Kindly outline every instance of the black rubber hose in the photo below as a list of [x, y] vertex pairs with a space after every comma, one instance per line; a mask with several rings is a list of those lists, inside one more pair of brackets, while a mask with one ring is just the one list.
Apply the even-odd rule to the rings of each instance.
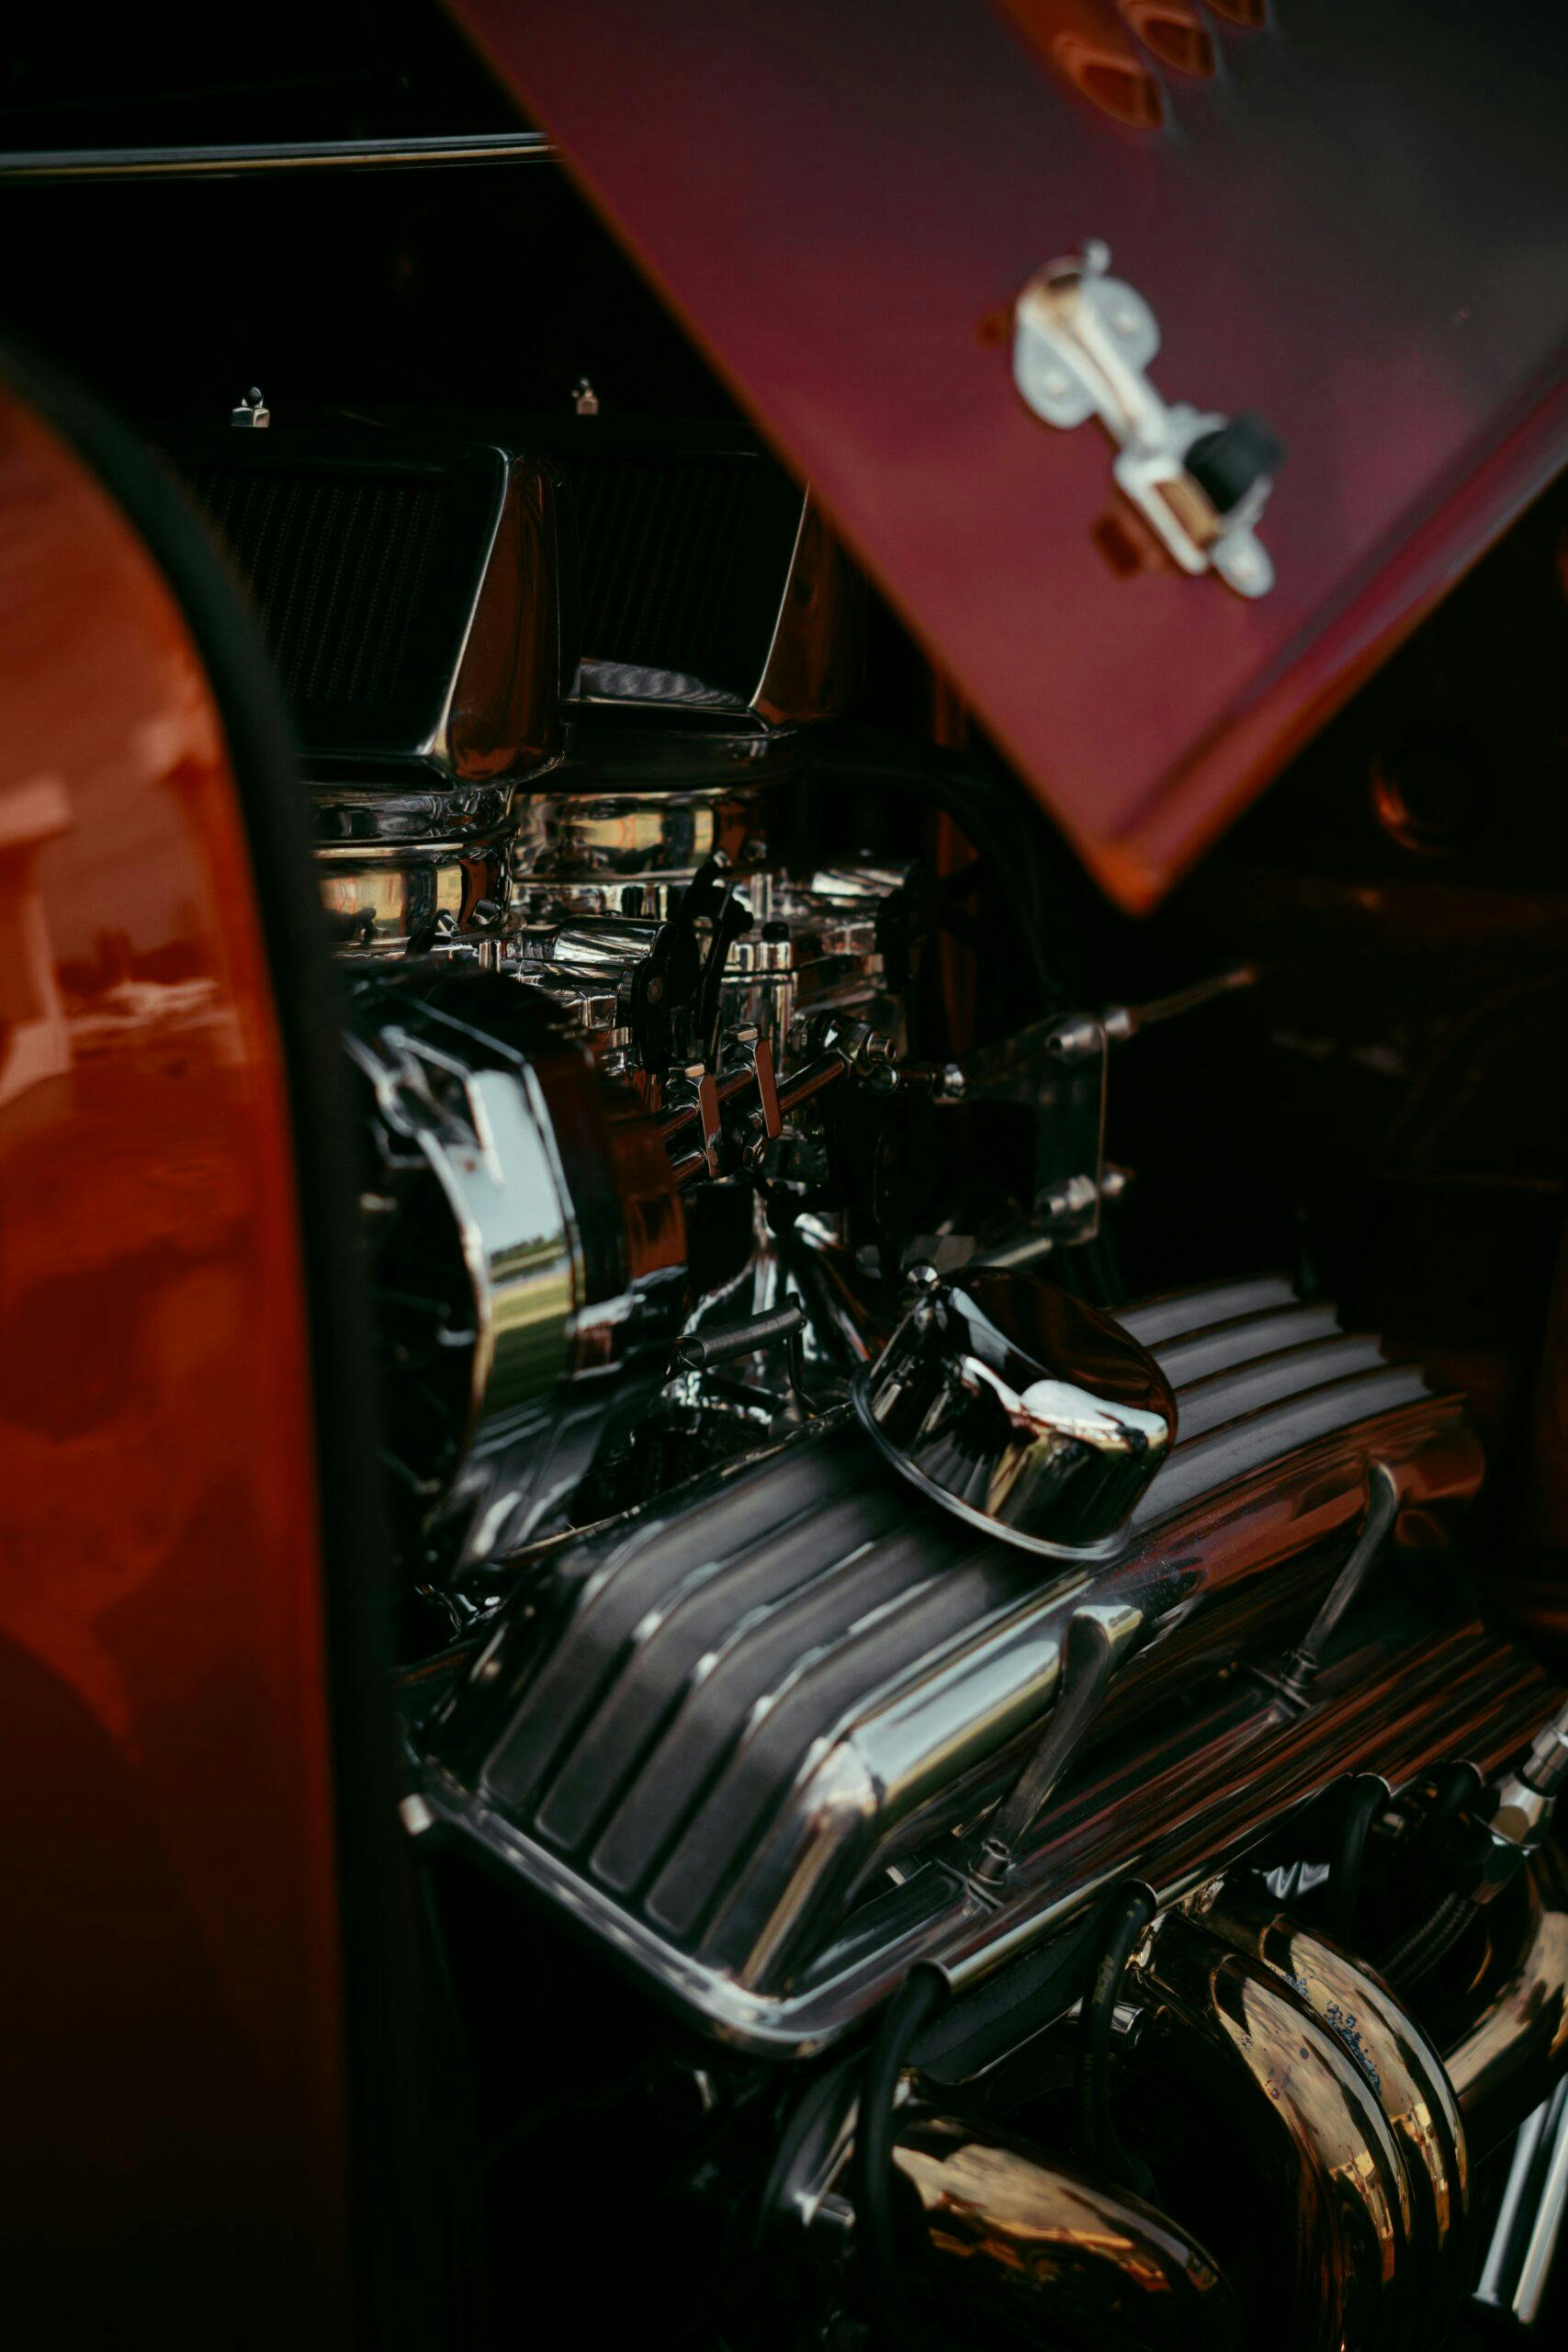
[[906, 2347], [929, 2344], [933, 2338], [919, 2318], [905, 2286], [894, 2215], [894, 2156], [897, 2093], [902, 2071], [917, 2034], [946, 1997], [946, 1981], [933, 1969], [919, 1968], [908, 1977], [885, 2011], [865, 2063], [856, 2121], [852, 2165], [857, 2247], [871, 2315], [887, 2335]]
[[1473, 1764], [1462, 1762], [1449, 1766], [1438, 1779], [1433, 1803], [1424, 1826], [1424, 1838], [1434, 1845], [1457, 1813], [1478, 1794], [1482, 1784], [1480, 1775]]
[[1382, 1781], [1372, 1775], [1362, 1775], [1353, 1781], [1344, 1804], [1331, 1858], [1326, 1915], [1328, 1929], [1342, 1943], [1349, 1941], [1353, 1935], [1366, 1849], [1371, 1825], [1388, 1800], [1388, 1792]]
[[[1437, 1964], [1452, 1946], [1473, 1915], [1473, 1906], [1463, 1894], [1451, 1890], [1431, 1903], [1416, 1925], [1385, 1951], [1379, 1963], [1382, 1973], [1393, 1980], [1413, 1981]], [[1423, 1827], [1424, 1856], [1429, 1874], [1441, 1868], [1444, 1835], [1454, 1818], [1476, 1794], [1482, 1783], [1474, 1767], [1467, 1762], [1450, 1765], [1438, 1779], [1434, 1799]]]
[[821, 767], [847, 784], [918, 792], [953, 819], [1010, 901], [1034, 979], [1047, 1011], [1076, 992], [1076, 954], [1070, 920], [1040, 850], [1036, 820], [1020, 788], [917, 740], [863, 735], [842, 737], [824, 752]]
[[1400, 1989], [1431, 1971], [1454, 1945], [1475, 1916], [1474, 1906], [1464, 1894], [1450, 1893], [1445, 1896], [1382, 1957], [1382, 1972]]
[[1124, 2146], [1114, 2126], [1109, 2097], [1110, 2049], [1114, 2010], [1128, 1961], [1154, 1917], [1155, 1904], [1146, 1888], [1132, 1885], [1114, 1902], [1105, 1939], [1082, 2009], [1079, 2046], [1078, 2087], [1081, 2120], [1086, 2144], [1095, 2162], [1113, 2179], [1146, 2199], [1154, 2196], [1154, 2182], [1147, 2167]]

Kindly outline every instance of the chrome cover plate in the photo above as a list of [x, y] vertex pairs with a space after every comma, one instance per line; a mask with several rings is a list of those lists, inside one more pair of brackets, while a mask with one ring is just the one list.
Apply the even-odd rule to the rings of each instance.
[[[1328, 1305], [1299, 1303], [1283, 1280], [1261, 1277], [1151, 1303], [1122, 1317], [1176, 1391], [1180, 1435], [1113, 1561], [1041, 1573], [1041, 1561], [955, 1523], [881, 1464], [852, 1419], [830, 1415], [769, 1455], [739, 1464], [539, 1562], [438, 1719], [419, 1734], [431, 1810], [562, 1903], [716, 2030], [760, 2048], [816, 2048], [849, 2029], [915, 1951], [970, 1966], [995, 1943], [1012, 1898], [1040, 1906], [1028, 1854], [1001, 1906], [975, 1904], [960, 1842], [1016, 1777], [1056, 1695], [1068, 1626], [1085, 1605], [1113, 1613], [1122, 1654], [1098, 1736], [1118, 1736], [1220, 1663], [1270, 1659], [1308, 1621], [1361, 1524], [1372, 1463], [1386, 1464], [1426, 1523], [1475, 1488], [1481, 1461], [1456, 1399], [1432, 1396], [1416, 1368], [1387, 1363], [1374, 1340], [1344, 1334]], [[1268, 1724], [1273, 1694], [1225, 1686], [1227, 1703]], [[1048, 1844], [1073, 1782], [1047, 1805], [1030, 1851]], [[1316, 1730], [1292, 1755], [1298, 1775], [1314, 1770]], [[1237, 1781], [1236, 1749], [1225, 1746], [1225, 1788]]]

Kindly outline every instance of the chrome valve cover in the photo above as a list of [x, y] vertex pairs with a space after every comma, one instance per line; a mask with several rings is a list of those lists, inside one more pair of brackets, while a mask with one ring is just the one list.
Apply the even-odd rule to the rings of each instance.
[[[1302, 1304], [1280, 1278], [1224, 1283], [1130, 1309], [1121, 1322], [1174, 1392], [1179, 1436], [1109, 1560], [1048, 1562], [958, 1521], [887, 1466], [852, 1417], [830, 1413], [780, 1447], [540, 1559], [440, 1715], [421, 1736], [431, 1810], [548, 1894], [716, 2030], [760, 2048], [818, 2048], [849, 2029], [917, 1957], [981, 1962], [1031, 1883], [1026, 1853], [1000, 1897], [977, 1893], [968, 1841], [988, 1808], [1017, 1779], [1058, 1698], [1072, 1628], [1088, 1615], [1109, 1634], [1115, 1673], [1090, 1744], [1116, 1738], [1205, 1669], [1269, 1659], [1306, 1625], [1358, 1532], [1377, 1464], [1427, 1531], [1476, 1487], [1481, 1460], [1456, 1398], [1432, 1396], [1416, 1369], [1386, 1362], [1374, 1340], [1345, 1334], [1327, 1304]], [[1262, 1679], [1227, 1696], [1224, 1779], [1241, 1786], [1237, 1741], [1280, 1739], [1303, 1770], [1279, 1702]], [[1134, 1867], [1135, 1826], [1099, 1815], [1101, 1860], [1076, 1846], [1071, 1873], [1054, 1872], [1052, 1899], [1093, 1901], [1098, 1870]], [[1494, 1724], [1502, 1687], [1475, 1673], [1452, 1696], [1466, 1728], [1432, 1728], [1437, 1741]], [[1363, 1686], [1328, 1677], [1353, 1754]], [[1177, 1773], [1173, 1826], [1187, 1819], [1189, 1784]], [[1323, 1772], [1344, 1769], [1325, 1736]]]

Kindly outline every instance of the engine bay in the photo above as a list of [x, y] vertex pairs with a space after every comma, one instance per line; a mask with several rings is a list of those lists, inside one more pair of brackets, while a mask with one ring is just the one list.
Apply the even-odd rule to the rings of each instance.
[[[1116, 913], [798, 483], [553, 174], [496, 237], [529, 302], [513, 371], [426, 337], [479, 275], [486, 175], [451, 173], [389, 229], [352, 192], [312, 277], [262, 254], [248, 311], [196, 366], [186, 338], [128, 397], [229, 562], [291, 709], [360, 1160], [354, 1175], [375, 1324], [402, 1815], [438, 2028], [452, 2258], [495, 2341], [519, 2323], [518, 2255], [548, 2199], [549, 2259], [612, 2328], [658, 2323], [704, 2352], [907, 2342], [1284, 2345], [1314, 2352], [1430, 2344], [1545, 2293], [1544, 2233], [1568, 2183], [1568, 1891], [1550, 1830], [1567, 1762], [1559, 1236], [1568, 1096], [1552, 1054], [1568, 971], [1559, 693], [1566, 502], [1550, 490], [1307, 746], [1198, 876], [1144, 922]], [[250, 187], [205, 231], [214, 252], [264, 218]]]

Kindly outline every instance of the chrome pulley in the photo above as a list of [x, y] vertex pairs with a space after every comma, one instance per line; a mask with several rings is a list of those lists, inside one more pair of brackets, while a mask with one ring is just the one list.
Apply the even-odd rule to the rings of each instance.
[[604, 1436], [664, 1375], [685, 1302], [685, 1221], [660, 1136], [544, 1003], [513, 981], [451, 972], [416, 981], [371, 981], [355, 993], [347, 1050], [367, 1089], [371, 1167], [363, 1197], [370, 1232], [391, 1455], [408, 1520], [404, 1539], [418, 1580], [456, 1600], [472, 1573], [548, 1524], [572, 1495]]

